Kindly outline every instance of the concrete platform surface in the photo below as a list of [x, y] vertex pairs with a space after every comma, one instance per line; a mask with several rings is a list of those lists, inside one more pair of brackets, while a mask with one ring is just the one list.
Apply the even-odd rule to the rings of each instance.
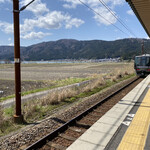
[[[150, 75], [149, 75], [131, 91], [123, 98], [110, 110], [103, 116], [92, 126], [83, 134], [71, 145], [66, 149], [69, 150], [100, 150], [109, 149], [107, 145], [112, 141], [114, 136], [118, 130], [120, 127], [121, 129], [121, 125], [125, 125], [127, 129], [129, 127], [131, 122], [135, 115], [136, 114], [131, 114], [130, 112], [134, 105], [138, 103], [137, 102], [146, 89], [149, 88], [150, 80]], [[126, 117], [130, 118], [129, 120], [125, 120]], [[122, 148], [118, 150], [125, 150], [125, 149], [121, 147]], [[145, 103], [144, 103], [145, 105], [147, 104]], [[116, 149], [117, 148], [113, 149], [116, 150]]]

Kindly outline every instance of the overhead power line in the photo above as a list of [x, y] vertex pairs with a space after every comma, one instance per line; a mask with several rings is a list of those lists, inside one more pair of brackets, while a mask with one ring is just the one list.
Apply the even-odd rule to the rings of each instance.
[[22, 10], [26, 9], [26, 7], [27, 7], [36, 0], [33, 0], [26, 5], [22, 7], [19, 11], [24, 11]]
[[123, 21], [122, 19], [118, 17], [116, 13], [109, 7], [107, 5], [103, 0], [99, 0], [102, 5], [116, 18], [120, 23], [120, 24], [126, 28], [128, 32], [130, 32], [133, 36], [137, 37], [136, 36], [131, 30]]
[[92, 11], [96, 14], [102, 18], [110, 24], [112, 25], [120, 31], [128, 36], [130, 36], [130, 35], [126, 33], [118, 27], [108, 20], [98, 12], [96, 11], [92, 8], [83, 2], [84, 1], [79, 0], [80, 4], [81, 3]]

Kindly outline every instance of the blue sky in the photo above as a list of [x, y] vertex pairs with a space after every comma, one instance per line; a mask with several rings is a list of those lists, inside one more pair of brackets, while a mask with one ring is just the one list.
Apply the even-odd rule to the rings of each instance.
[[[126, 38], [148, 38], [148, 36], [141, 25], [136, 17], [133, 13], [127, 2], [124, 0], [103, 0], [117, 15], [130, 29], [136, 36], [136, 37], [126, 30], [117, 20], [100, 2], [99, 0], [80, 0], [83, 2], [95, 11], [107, 19], [105, 20], [86, 7], [78, 0], [35, 0], [30, 6], [20, 13], [20, 28], [21, 46], [27, 46], [45, 41], [53, 41], [61, 39], [66, 39], [89, 40], [94, 40], [96, 39], [101, 40], [105, 40], [109, 41], [114, 40]], [[13, 16], [12, 9], [13, 5], [12, 0], [0, 0], [0, 45], [13, 45]], [[20, 0], [20, 7], [24, 6], [32, 0]], [[105, 21], [109, 19], [109, 22]], [[113, 27], [117, 25], [117, 28]], [[122, 30], [123, 32], [119, 31]]]

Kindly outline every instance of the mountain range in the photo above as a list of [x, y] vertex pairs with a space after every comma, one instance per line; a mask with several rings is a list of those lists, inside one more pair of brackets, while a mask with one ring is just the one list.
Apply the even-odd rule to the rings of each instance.
[[[22, 60], [31, 61], [48, 60], [69, 59], [93, 59], [114, 58], [121, 57], [124, 59], [130, 59], [134, 57], [136, 55], [140, 55], [141, 53], [142, 45], [144, 42], [144, 49], [145, 53], [150, 53], [150, 40], [146, 39], [128, 38], [130, 39], [123, 39], [119, 40], [111, 41], [96, 40], [82, 41], [71, 39], [63, 39], [56, 41], [44, 42], [29, 46], [25, 47], [21, 47], [21, 58]], [[0, 46], [0, 60], [14, 60], [14, 47], [12, 46]]]

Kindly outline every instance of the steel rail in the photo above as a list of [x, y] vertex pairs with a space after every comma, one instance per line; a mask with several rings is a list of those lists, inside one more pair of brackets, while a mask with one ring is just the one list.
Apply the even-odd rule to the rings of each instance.
[[31, 145], [31, 146], [28, 147], [24, 150], [35, 150], [42, 147], [43, 146], [49, 141], [50, 141], [55, 138], [59, 134], [63, 132], [67, 129], [68, 129], [68, 127], [76, 124], [76, 121], [80, 120], [82, 118], [90, 112], [92, 111], [105, 102], [115, 95], [117, 94], [124, 89], [139, 79], [141, 77], [137, 77], [137, 78], [126, 85], [122, 87], [118, 90], [114, 92], [99, 102], [97, 103], [93, 106], [89, 108], [77, 116], [75, 117], [71, 120], [67, 122], [63, 125], [47, 135]]

